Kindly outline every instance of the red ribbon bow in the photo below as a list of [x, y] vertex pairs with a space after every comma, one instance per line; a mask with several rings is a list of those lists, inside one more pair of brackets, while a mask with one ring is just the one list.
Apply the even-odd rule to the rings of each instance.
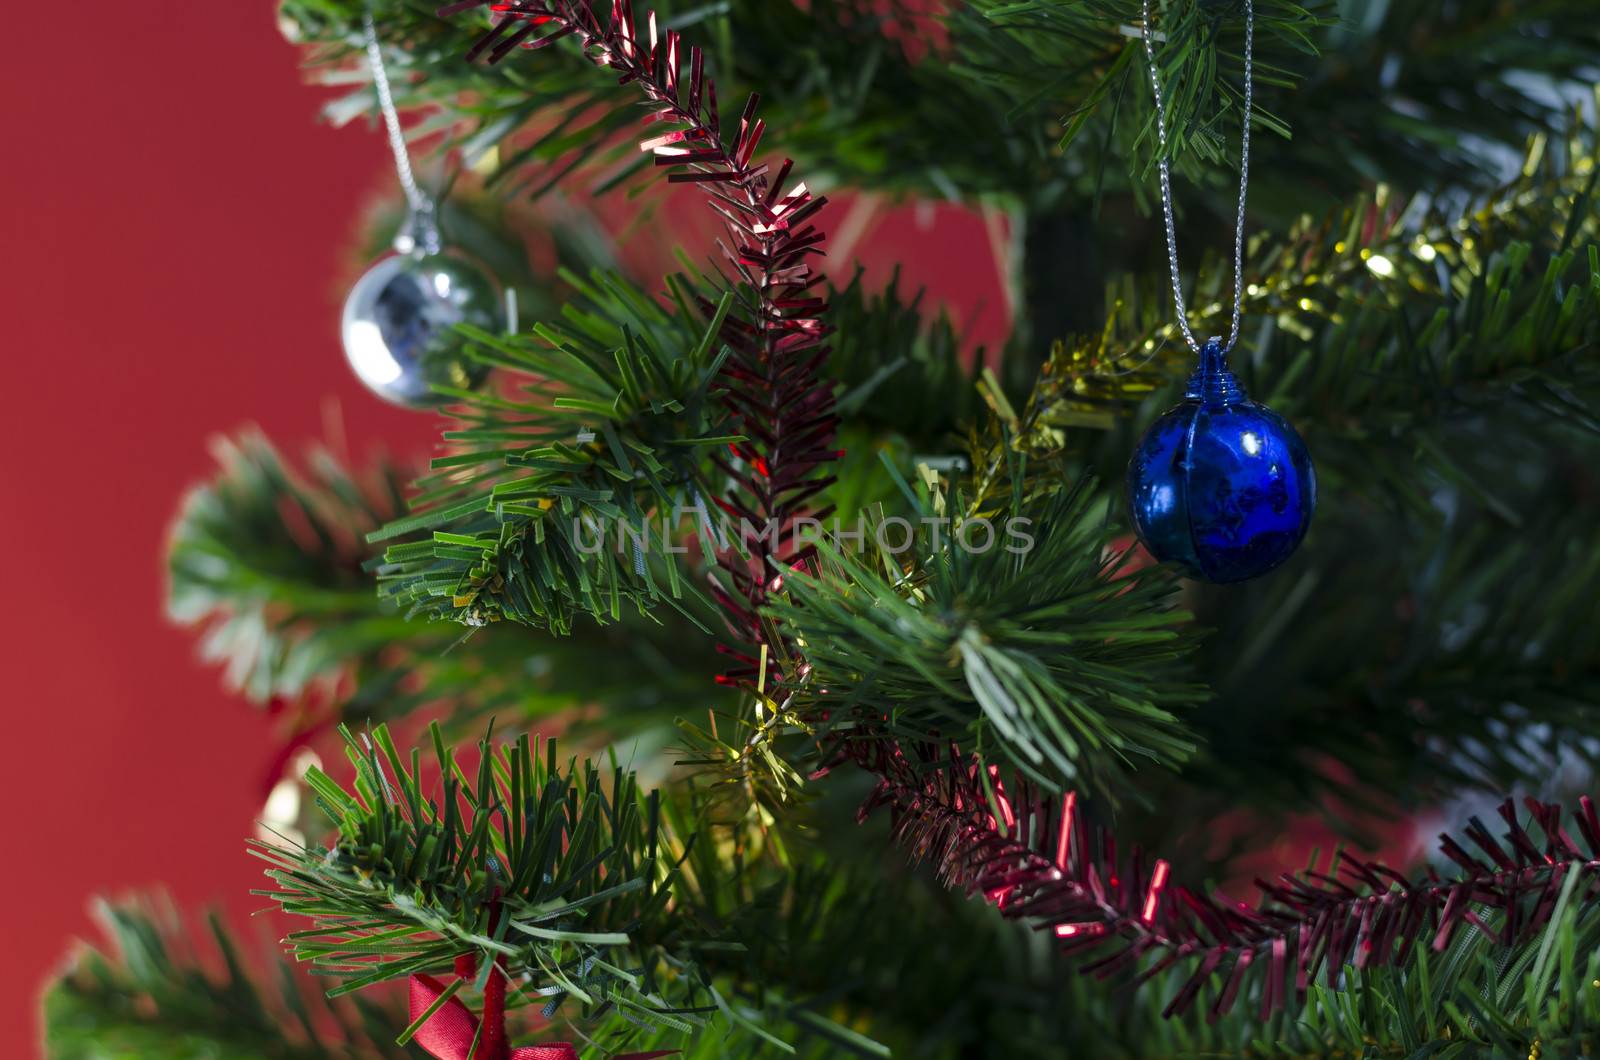
[[[506, 978], [496, 965], [491, 971], [484, 989], [483, 1033], [479, 1034], [479, 1020], [459, 998], [451, 997], [416, 1032], [413, 1040], [438, 1060], [580, 1060], [574, 1044], [561, 1042], [511, 1048], [507, 1040], [505, 1021]], [[413, 1023], [435, 1003], [448, 987], [435, 978], [418, 974], [409, 979], [409, 1013]], [[458, 978], [465, 980], [475, 976], [475, 960], [470, 954], [457, 959], [455, 972]], [[616, 1060], [650, 1060], [674, 1054], [678, 1050], [665, 1050], [617, 1056]], [[479, 1041], [475, 1052], [471, 1049], [475, 1038]]]

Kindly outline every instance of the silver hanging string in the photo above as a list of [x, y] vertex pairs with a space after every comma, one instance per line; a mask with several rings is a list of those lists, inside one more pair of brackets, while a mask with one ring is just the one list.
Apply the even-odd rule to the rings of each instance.
[[[1188, 345], [1198, 354], [1200, 347], [1189, 326], [1179, 269], [1168, 160], [1165, 107], [1156, 65], [1150, 4], [1150, 0], [1143, 0], [1143, 37], [1156, 111], [1159, 152], [1158, 169], [1173, 292], [1179, 326]], [[1253, 99], [1253, 1], [1245, 0], [1245, 24], [1243, 126], [1239, 192], [1234, 249], [1234, 290], [1231, 328], [1223, 352], [1230, 352], [1237, 342], [1241, 324], [1241, 307], [1245, 214], [1250, 152], [1250, 130]]]
[[395, 238], [395, 248], [403, 253], [437, 254], [442, 248], [434, 201], [420, 186], [414, 175], [407, 146], [395, 104], [372, 14], [369, 10], [364, 16], [365, 49], [375, 91], [384, 122], [399, 181], [409, 206], [409, 217]]

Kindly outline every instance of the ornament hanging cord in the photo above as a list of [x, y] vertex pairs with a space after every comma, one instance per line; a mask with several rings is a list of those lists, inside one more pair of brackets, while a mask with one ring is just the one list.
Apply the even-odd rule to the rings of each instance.
[[438, 254], [443, 246], [436, 219], [434, 202], [421, 188], [415, 177], [394, 100], [372, 14], [368, 10], [363, 19], [365, 49], [376, 95], [385, 126], [399, 181], [409, 206], [409, 216], [406, 224], [396, 238], [396, 248], [403, 253], [418, 251], [424, 254]]
[[[1143, 0], [1143, 37], [1156, 113], [1159, 151], [1158, 166], [1172, 287], [1179, 326], [1190, 348], [1199, 354], [1200, 346], [1189, 327], [1179, 268], [1170, 179], [1170, 168], [1166, 153], [1167, 138], [1165, 105], [1156, 64], [1150, 0]], [[1245, 0], [1244, 87], [1240, 179], [1234, 250], [1234, 287], [1231, 329], [1222, 352], [1231, 352], [1238, 339], [1241, 322], [1241, 300], [1245, 214], [1250, 154], [1250, 129], [1253, 99], [1253, 1]]]

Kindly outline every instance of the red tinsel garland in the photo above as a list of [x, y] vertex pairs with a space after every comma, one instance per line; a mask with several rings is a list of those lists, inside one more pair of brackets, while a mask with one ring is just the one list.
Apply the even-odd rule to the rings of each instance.
[[[1513, 800], [1500, 804], [1506, 847], [1475, 817], [1465, 833], [1466, 843], [1441, 834], [1440, 850], [1464, 871], [1454, 880], [1430, 870], [1414, 881], [1386, 865], [1340, 852], [1330, 872], [1282, 873], [1274, 881], [1256, 880], [1261, 895], [1255, 904], [1228, 901], [1173, 883], [1168, 861], [1148, 862], [1137, 849], [1120, 858], [1114, 836], [1081, 821], [1074, 792], [1058, 798], [1019, 781], [1010, 792], [992, 776], [987, 788], [964, 754], [952, 746], [941, 756], [929, 749], [915, 763], [894, 750], [875, 765], [881, 780], [862, 812], [882, 806], [891, 812], [897, 839], [934, 863], [947, 884], [987, 898], [1006, 916], [1054, 933], [1067, 952], [1114, 948], [1083, 970], [1103, 977], [1143, 966], [1136, 976], [1141, 983], [1192, 957], [1193, 969], [1164, 1011], [1169, 1016], [1192, 1007], [1206, 982], [1217, 976], [1225, 983], [1207, 1012], [1212, 1020], [1231, 1010], [1252, 967], [1265, 977], [1258, 1001], [1262, 1020], [1288, 1003], [1289, 989], [1302, 1004], [1309, 984], [1321, 973], [1332, 987], [1347, 964], [1359, 969], [1402, 964], [1418, 943], [1442, 952], [1463, 922], [1506, 945], [1525, 940], [1548, 923], [1570, 874], [1600, 876], [1600, 817], [1587, 795], [1571, 816], [1583, 842], [1577, 844], [1562, 826], [1563, 807], [1526, 798], [1523, 803], [1543, 836], [1538, 840], [1519, 822]], [[1490, 908], [1505, 915], [1497, 930], [1484, 919]]]
[[[740, 282], [741, 312], [725, 316], [719, 337], [732, 352], [719, 377], [723, 398], [747, 440], [730, 446], [738, 465], [717, 457], [714, 462], [739, 486], [737, 493], [712, 499], [727, 515], [754, 529], [744, 542], [749, 554], [730, 544], [715, 556], [729, 583], [711, 586], [738, 644], [721, 646], [738, 663], [718, 679], [724, 683], [777, 688], [783, 676], [777, 650], [768, 653], [767, 674], [759, 675], [761, 648], [767, 638], [760, 612], [786, 570], [808, 562], [815, 545], [796, 539], [794, 521], [802, 514], [821, 521], [833, 511], [804, 508], [834, 480], [816, 472], [840, 454], [832, 447], [837, 421], [832, 390], [819, 371], [830, 351], [824, 346], [826, 301], [813, 291], [821, 279], [806, 259], [821, 254], [824, 232], [809, 221], [826, 202], [799, 183], [785, 193], [793, 162], [786, 159], [775, 175], [754, 157], [766, 126], [756, 115], [759, 95], [748, 98], [730, 145], [723, 142], [714, 80], [706, 75], [702, 49], [683, 45], [676, 31], [658, 31], [655, 13], [649, 13], [647, 40], [637, 39], [631, 0], [612, 0], [610, 19], [602, 22], [582, 0], [511, 0], [488, 5], [504, 17], [470, 49], [469, 60], [485, 53], [493, 63], [517, 48], [540, 48], [569, 35], [577, 38], [590, 61], [619, 72], [619, 84], [637, 84], [648, 100], [649, 121], [674, 127], [640, 143], [660, 167], [672, 169], [668, 183], [697, 183], [726, 224], [729, 242], [718, 241], [722, 254]], [[482, 6], [488, 0], [467, 0], [439, 9], [443, 16]]]

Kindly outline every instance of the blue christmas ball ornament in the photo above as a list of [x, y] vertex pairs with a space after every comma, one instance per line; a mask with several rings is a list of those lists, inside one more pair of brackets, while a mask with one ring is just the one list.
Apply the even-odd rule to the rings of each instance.
[[1129, 498], [1139, 538], [1158, 560], [1176, 565], [1191, 577], [1222, 583], [1246, 580], [1274, 569], [1293, 553], [1309, 528], [1315, 505], [1315, 474], [1306, 446], [1291, 425], [1269, 408], [1248, 400], [1228, 366], [1220, 341], [1212, 338], [1201, 351], [1200, 365], [1188, 381], [1185, 400], [1162, 415], [1146, 431], [1132, 455], [1127, 472]]

